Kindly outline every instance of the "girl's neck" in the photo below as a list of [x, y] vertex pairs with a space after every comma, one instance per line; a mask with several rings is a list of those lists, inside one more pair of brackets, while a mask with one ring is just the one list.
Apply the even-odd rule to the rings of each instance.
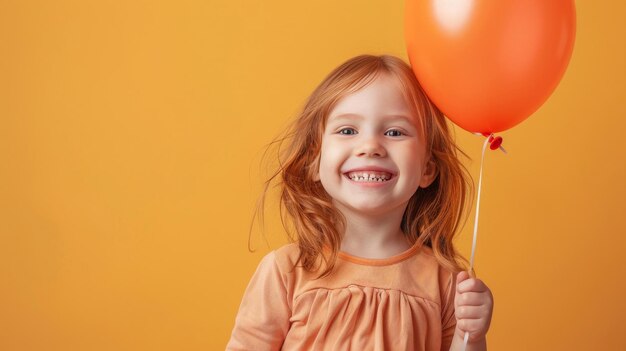
[[360, 213], [354, 211], [346, 208], [338, 207], [346, 219], [346, 228], [341, 245], [341, 251], [357, 257], [376, 259], [388, 258], [408, 250], [412, 245], [401, 230], [400, 226], [403, 214], [406, 206], [402, 206], [380, 214]]

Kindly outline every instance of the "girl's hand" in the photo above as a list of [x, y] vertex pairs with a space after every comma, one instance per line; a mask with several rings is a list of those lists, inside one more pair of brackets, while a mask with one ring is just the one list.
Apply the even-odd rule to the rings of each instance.
[[466, 332], [470, 332], [468, 342], [484, 341], [491, 322], [493, 307], [493, 295], [487, 286], [480, 280], [475, 278], [471, 278], [467, 271], [462, 271], [457, 274], [457, 282], [455, 300], [455, 316], [457, 320], [456, 331], [455, 333], [463, 339]]

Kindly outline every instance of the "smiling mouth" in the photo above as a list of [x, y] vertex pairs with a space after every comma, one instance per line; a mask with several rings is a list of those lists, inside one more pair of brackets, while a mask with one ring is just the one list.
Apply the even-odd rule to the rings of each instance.
[[349, 179], [356, 182], [386, 182], [392, 179], [393, 175], [389, 173], [385, 172], [351, 172], [343, 174]]

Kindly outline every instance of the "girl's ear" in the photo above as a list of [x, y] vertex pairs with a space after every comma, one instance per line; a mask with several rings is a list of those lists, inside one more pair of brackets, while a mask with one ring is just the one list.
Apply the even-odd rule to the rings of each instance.
[[313, 181], [316, 182], [320, 181], [319, 172], [316, 172], [313, 177]]
[[419, 187], [423, 188], [427, 188], [436, 178], [438, 174], [438, 168], [435, 162], [434, 162], [431, 157], [428, 162], [427, 161], [426, 166], [422, 175]]
[[319, 154], [311, 166], [312, 178], [314, 182], [318, 182], [320, 181], [319, 168], [320, 156]]

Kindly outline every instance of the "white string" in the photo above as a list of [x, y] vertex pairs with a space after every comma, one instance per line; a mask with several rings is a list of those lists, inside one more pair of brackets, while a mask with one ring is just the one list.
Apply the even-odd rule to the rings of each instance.
[[[487, 137], [484, 143], [482, 151], [480, 170], [479, 177], [476, 208], [472, 246], [470, 261], [470, 265], [469, 272], [473, 272], [473, 266], [476, 246], [478, 226], [479, 211], [480, 203], [480, 197], [481, 193], [482, 181], [483, 168], [485, 152], [486, 148], [489, 143], [489, 137]], [[464, 342], [462, 350], [465, 351], [467, 344], [469, 336], [469, 332], [465, 332], [464, 338]]]

